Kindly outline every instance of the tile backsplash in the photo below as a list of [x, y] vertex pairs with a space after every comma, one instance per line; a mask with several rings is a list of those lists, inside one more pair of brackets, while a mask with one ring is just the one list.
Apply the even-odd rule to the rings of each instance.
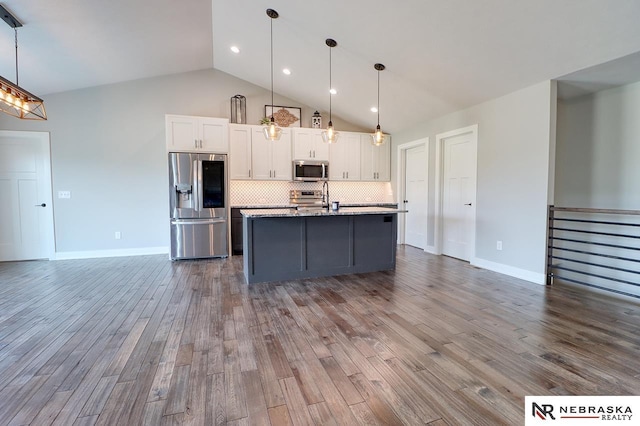
[[[289, 204], [289, 193], [290, 189], [309, 190], [322, 190], [322, 182], [295, 182], [273, 181], [249, 181], [231, 180], [230, 185], [230, 206], [273, 205], [284, 205]], [[390, 182], [351, 182], [333, 181], [329, 183], [330, 200], [345, 203], [390, 203], [395, 202]]]

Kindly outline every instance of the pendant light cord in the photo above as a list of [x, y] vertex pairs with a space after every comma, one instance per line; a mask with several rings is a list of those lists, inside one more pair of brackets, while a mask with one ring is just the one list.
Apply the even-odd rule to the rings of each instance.
[[330, 46], [330, 56], [329, 60], [330, 66], [330, 91], [329, 89], [330, 95], [330, 116], [329, 121], [332, 122], [332, 95], [331, 90], [333, 89], [332, 86], [332, 47]]
[[14, 28], [15, 36], [15, 53], [16, 73], [16, 85], [18, 85], [19, 87], [18, 74], [18, 43], [17, 28]]
[[272, 123], [274, 120], [274, 101], [273, 82], [274, 78], [273, 77], [273, 18], [271, 18], [270, 21], [270, 28], [271, 58], [270, 57], [271, 65], [271, 108], [272, 106], [271, 111], [272, 112], [271, 119]]
[[377, 86], [377, 124], [379, 127], [380, 122], [379, 118], [380, 114], [379, 108], [380, 102], [380, 72], [379, 70], [377, 74], [378, 79]]

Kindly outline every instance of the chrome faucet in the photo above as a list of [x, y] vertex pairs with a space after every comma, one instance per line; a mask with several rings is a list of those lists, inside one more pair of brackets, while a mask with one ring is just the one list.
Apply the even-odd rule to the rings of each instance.
[[[330, 205], [329, 200], [329, 188], [328, 181], [325, 180], [323, 183], [322, 190], [322, 206], [327, 208], [328, 210]], [[325, 194], [325, 189], [326, 191], [326, 197]]]

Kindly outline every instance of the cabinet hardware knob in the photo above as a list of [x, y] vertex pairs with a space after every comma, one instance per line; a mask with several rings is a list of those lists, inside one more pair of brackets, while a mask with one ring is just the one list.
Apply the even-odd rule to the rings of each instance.
[[406, 200], [403, 200], [403, 203], [407, 203], [410, 201]]

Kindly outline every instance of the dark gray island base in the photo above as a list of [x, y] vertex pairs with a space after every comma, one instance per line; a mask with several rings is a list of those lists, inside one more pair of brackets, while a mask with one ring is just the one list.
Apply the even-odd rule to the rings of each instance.
[[245, 279], [248, 284], [262, 282], [286, 280], [395, 269], [397, 230], [397, 209], [377, 208], [343, 208], [337, 212], [298, 212], [290, 209], [272, 210], [243, 210], [244, 244], [243, 258]]

